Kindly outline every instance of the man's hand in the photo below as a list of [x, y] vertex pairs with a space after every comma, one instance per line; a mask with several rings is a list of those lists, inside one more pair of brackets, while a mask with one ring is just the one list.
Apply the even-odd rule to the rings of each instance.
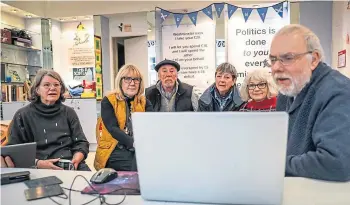
[[6, 157], [1, 156], [1, 168], [6, 168], [6, 167], [10, 168], [14, 168], [15, 167], [13, 162], [11, 158], [8, 156], [4, 156]]
[[59, 170], [63, 170], [62, 168], [54, 165], [54, 163], [58, 162], [60, 159], [61, 158], [56, 158], [56, 159], [40, 160], [37, 162], [37, 168], [42, 169], [50, 169]]
[[77, 169], [79, 164], [84, 158], [84, 154], [81, 152], [76, 152], [73, 157], [72, 161], [71, 161], [75, 168], [76, 171]]

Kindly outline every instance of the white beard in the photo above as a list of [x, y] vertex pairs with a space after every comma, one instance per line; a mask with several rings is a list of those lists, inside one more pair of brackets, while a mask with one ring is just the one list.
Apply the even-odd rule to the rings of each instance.
[[[293, 78], [289, 75], [285, 74], [276, 74], [274, 75], [274, 79], [276, 82], [278, 89], [281, 94], [291, 97], [296, 97], [306, 85], [310, 82], [311, 76], [305, 72], [306, 73], [304, 73], [300, 75], [295, 78]], [[289, 78], [291, 81], [291, 85], [287, 87], [283, 86], [284, 85], [279, 85], [277, 81], [276, 80], [276, 78]]]

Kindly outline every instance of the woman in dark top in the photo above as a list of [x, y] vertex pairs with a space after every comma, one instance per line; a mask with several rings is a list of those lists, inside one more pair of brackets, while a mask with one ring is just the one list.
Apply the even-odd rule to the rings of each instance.
[[215, 83], [205, 90], [201, 96], [198, 103], [198, 111], [203, 112], [219, 112], [234, 111], [238, 110], [243, 102], [240, 97], [239, 92], [235, 84], [237, 77], [237, 72], [235, 68], [232, 64], [228, 63], [221, 63], [217, 68], [215, 74]]
[[276, 97], [278, 93], [276, 85], [273, 79], [271, 74], [266, 70], [262, 69], [258, 69], [249, 73], [245, 79], [241, 88], [241, 95], [242, 99], [246, 102], [241, 106], [240, 111], [245, 112], [257, 111], [264, 112], [276, 111], [276, 104], [277, 100]]
[[131, 113], [138, 112], [152, 111], [152, 106], [149, 100], [146, 99], [144, 95], [144, 84], [142, 76], [138, 68], [134, 65], [129, 64], [123, 66], [118, 73], [116, 77], [116, 90], [104, 98], [101, 103], [101, 117], [98, 121], [99, 136], [98, 137], [98, 145], [94, 165], [97, 170], [107, 167], [112, 168], [118, 171], [137, 171], [134, 144], [132, 124], [131, 117]]
[[30, 90], [30, 104], [18, 110], [14, 116], [10, 128], [9, 145], [33, 142], [37, 142], [37, 150], [35, 164], [37, 168], [46, 169], [63, 169], [54, 164], [61, 159], [67, 159], [71, 161], [77, 170], [91, 171], [84, 161], [89, 153], [89, 143], [84, 134], [77, 115], [73, 109], [63, 104], [64, 99], [63, 95], [65, 91], [65, 86], [59, 74], [52, 70], [39, 70], [34, 80], [33, 85]]

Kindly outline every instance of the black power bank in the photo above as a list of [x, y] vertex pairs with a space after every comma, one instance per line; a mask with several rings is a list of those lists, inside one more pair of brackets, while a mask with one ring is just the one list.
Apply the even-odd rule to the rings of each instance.
[[14, 183], [16, 183], [28, 180], [30, 179], [30, 172], [28, 171], [24, 171], [22, 172], [17, 172], [1, 174], [1, 185], [9, 184]]

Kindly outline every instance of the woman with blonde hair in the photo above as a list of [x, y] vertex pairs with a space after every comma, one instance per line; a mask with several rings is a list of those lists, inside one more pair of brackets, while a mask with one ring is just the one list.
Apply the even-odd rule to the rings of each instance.
[[131, 113], [138, 112], [152, 111], [152, 104], [144, 97], [144, 83], [143, 78], [139, 70], [135, 65], [127, 64], [120, 69], [116, 77], [115, 83], [116, 89], [108, 95], [104, 97], [101, 103], [101, 120], [100, 125], [101, 129], [98, 138], [98, 145], [94, 165], [97, 170], [107, 167], [112, 168], [118, 171], [136, 171], [137, 169], [136, 165], [133, 132], [131, 118]]
[[249, 73], [246, 77], [241, 88], [240, 93], [242, 100], [247, 101], [241, 106], [240, 111], [246, 112], [253, 111], [258, 111], [267, 112], [276, 110], [276, 101], [277, 101], [276, 97], [278, 93], [277, 88], [274, 82], [271, 74], [266, 70], [262, 69], [258, 69]]

